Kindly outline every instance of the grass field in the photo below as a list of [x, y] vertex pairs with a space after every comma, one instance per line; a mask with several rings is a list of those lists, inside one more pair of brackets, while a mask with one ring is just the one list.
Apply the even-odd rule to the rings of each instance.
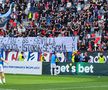
[[64, 76], [56, 76], [44, 75], [40, 76], [24, 75], [6, 75], [6, 77], [7, 83], [4, 85], [0, 85], [0, 90], [108, 90], [108, 76], [100, 76], [102, 77], [96, 76], [70, 76], [72, 75]]

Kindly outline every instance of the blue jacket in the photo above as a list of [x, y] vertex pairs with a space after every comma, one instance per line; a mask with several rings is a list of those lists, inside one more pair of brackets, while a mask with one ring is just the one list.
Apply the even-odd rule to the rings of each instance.
[[54, 54], [52, 54], [51, 59], [51, 64], [55, 64], [56, 62], [56, 55]]

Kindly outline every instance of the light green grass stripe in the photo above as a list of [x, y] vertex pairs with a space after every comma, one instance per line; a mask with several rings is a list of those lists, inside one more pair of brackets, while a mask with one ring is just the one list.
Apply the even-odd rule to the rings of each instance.
[[0, 88], [0, 90], [17, 90], [15, 89], [8, 89]]
[[42, 90], [67, 90], [80, 89], [88, 89], [92, 88], [90, 89], [95, 88], [108, 88], [108, 85], [102, 85], [100, 86], [84, 86], [80, 87], [82, 86], [78, 87], [72, 87], [60, 88], [55, 88], [43, 89], [39, 89]]

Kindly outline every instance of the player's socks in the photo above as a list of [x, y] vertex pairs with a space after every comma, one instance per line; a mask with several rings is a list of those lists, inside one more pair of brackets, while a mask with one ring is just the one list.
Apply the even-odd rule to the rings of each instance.
[[0, 80], [0, 84], [3, 84], [1, 78]]
[[2, 83], [6, 83], [6, 81], [4, 77], [2, 81], [4, 82]]

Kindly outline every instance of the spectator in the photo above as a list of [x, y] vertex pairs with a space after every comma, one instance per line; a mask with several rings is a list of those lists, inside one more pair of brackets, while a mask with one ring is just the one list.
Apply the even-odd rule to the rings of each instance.
[[[14, 6], [9, 19], [6, 24], [6, 28], [0, 31], [1, 36], [20, 37], [24, 37], [22, 36], [29, 37], [34, 37], [38, 36], [45, 37], [58, 37], [77, 36], [78, 38], [78, 48], [80, 49], [84, 48], [83, 49], [93, 52], [91, 51], [99, 51], [103, 49], [103, 51], [106, 50], [107, 45], [108, 41], [107, 38], [108, 38], [106, 33], [108, 32], [108, 18], [107, 20], [108, 14], [108, 5], [107, 7], [108, 1], [106, 0], [57, 0], [38, 0], [40, 1], [34, 0], [28, 0], [30, 1], [24, 0], [1, 0], [0, 9], [0, 16], [6, 14], [8, 11], [12, 2], [14, 2]], [[99, 36], [102, 38], [98, 41], [102, 43], [99, 43], [95, 44], [95, 42], [94, 42], [98, 35]], [[0, 20], [0, 28], [3, 24], [4, 18], [3, 18], [1, 19]], [[92, 36], [91, 38], [92, 34], [96, 35], [93, 38]], [[104, 45], [104, 49], [103, 47]]]
[[56, 75], [56, 54], [55, 53], [56, 52], [52, 53], [51, 60], [51, 75]]
[[98, 59], [99, 63], [105, 63], [105, 58], [102, 53], [101, 53]]
[[80, 52], [78, 50], [75, 54], [74, 60], [76, 61], [74, 62], [80, 62]]
[[87, 52], [84, 53], [84, 58], [83, 62], [89, 62], [90, 58], [91, 57], [89, 57]]

